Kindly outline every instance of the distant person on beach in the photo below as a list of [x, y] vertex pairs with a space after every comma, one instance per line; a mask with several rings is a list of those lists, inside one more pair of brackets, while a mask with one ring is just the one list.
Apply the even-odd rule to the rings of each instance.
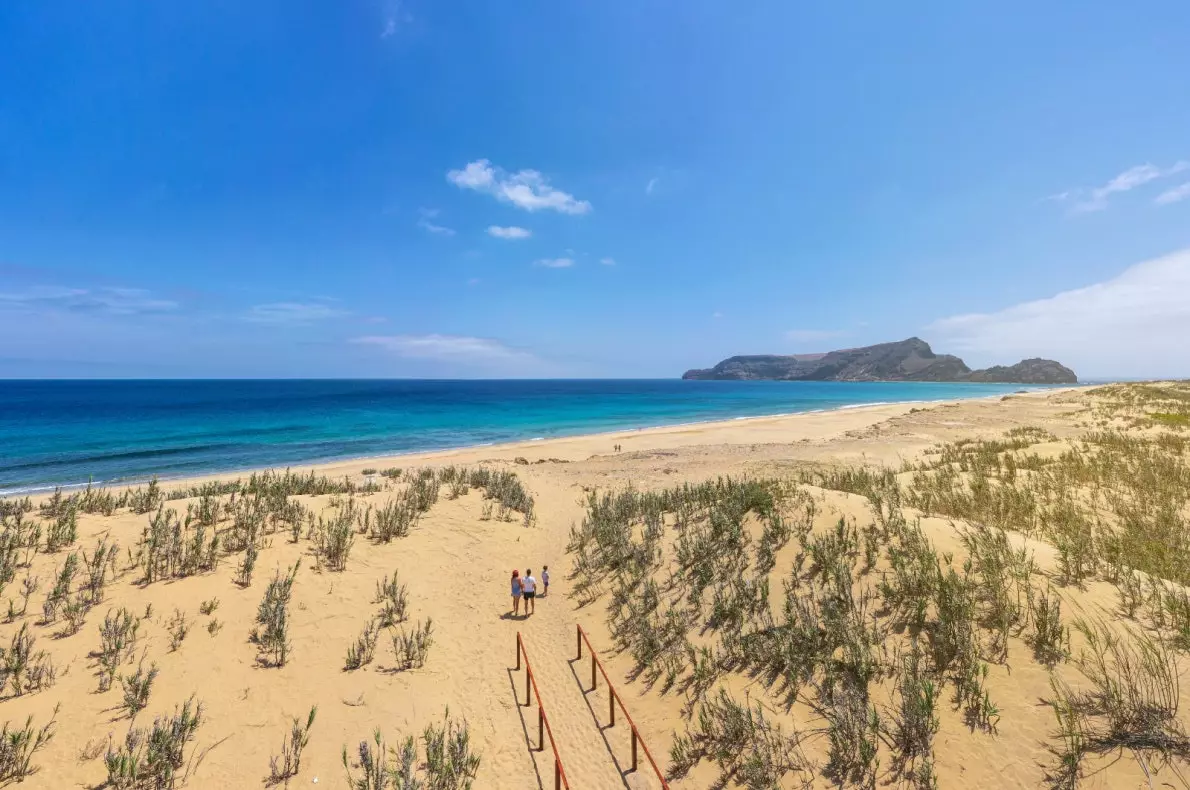
[[[513, 602], [513, 612], [514, 616], [519, 615], [520, 611], [520, 604], [523, 588], [523, 584], [519, 575], [519, 571], [514, 569], [512, 572], [511, 583], [511, 591]], [[526, 602], [526, 611], [529, 605]]]
[[523, 595], [525, 599], [525, 604], [526, 616], [535, 612], [535, 601], [537, 580], [532, 574], [531, 569], [528, 569], [522, 583], [523, 591]]
[[543, 566], [543, 572], [542, 576], [543, 590], [542, 597], [548, 596], [548, 593], [550, 581], [548, 566]]

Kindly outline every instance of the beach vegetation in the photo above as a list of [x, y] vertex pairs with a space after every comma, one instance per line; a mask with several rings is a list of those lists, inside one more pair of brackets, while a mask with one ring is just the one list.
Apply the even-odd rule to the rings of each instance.
[[288, 659], [292, 646], [289, 640], [289, 607], [294, 583], [300, 564], [299, 560], [285, 576], [278, 570], [271, 581], [259, 606], [256, 620], [257, 626], [252, 632], [250, 640], [258, 646], [260, 653], [258, 660], [265, 666], [283, 667]]
[[420, 621], [414, 624], [411, 630], [402, 629], [397, 633], [393, 634], [392, 639], [397, 668], [401, 670], [408, 670], [424, 666], [429, 650], [433, 643], [432, 630], [432, 618], [427, 617], [424, 623]]
[[86, 577], [84, 582], [90, 606], [95, 606], [103, 601], [110, 573], [113, 578], [117, 573], [116, 567], [119, 555], [119, 548], [118, 544], [108, 542], [106, 536], [97, 540], [95, 548], [89, 556], [84, 550], [82, 554]]
[[408, 597], [407, 586], [399, 582], [399, 575], [395, 570], [391, 577], [386, 575], [376, 586], [376, 594], [373, 602], [382, 606], [379, 621], [381, 627], [391, 627], [406, 620], [408, 611]]
[[56, 720], [61, 705], [55, 707], [49, 721], [39, 728], [34, 727], [32, 714], [28, 716], [23, 726], [18, 728], [6, 721], [0, 732], [0, 783], [20, 783], [38, 771], [38, 767], [33, 764], [33, 760], [37, 753], [52, 741], [56, 732]]
[[10, 691], [12, 696], [19, 696], [53, 686], [58, 672], [49, 654], [45, 651], [36, 649], [36, 638], [30, 631], [27, 623], [23, 623], [19, 631], [12, 638], [10, 645], [6, 648], [0, 646], [0, 694]]
[[122, 607], [114, 613], [109, 610], [100, 628], [101, 643], [98, 652], [93, 654], [97, 659], [100, 667], [99, 678], [99, 691], [103, 692], [109, 689], [114, 681], [120, 666], [131, 659], [135, 651], [139, 634], [141, 619], [133, 616], [128, 609]]
[[179, 609], [175, 608], [174, 613], [168, 623], [167, 628], [170, 639], [170, 651], [177, 651], [189, 633], [191, 625], [184, 612]]
[[110, 743], [104, 758], [107, 775], [106, 786], [119, 790], [168, 790], [185, 784], [191, 768], [196, 766], [196, 762], [187, 760], [186, 751], [204, 720], [204, 708], [191, 697], [170, 715], [157, 717], [150, 727], [130, 727], [122, 744]]
[[79, 565], [78, 553], [71, 552], [65, 559], [54, 575], [54, 586], [49, 593], [43, 607], [43, 624], [53, 624], [57, 619], [59, 614], [68, 601], [74, 579], [77, 573]]
[[158, 666], [153, 662], [146, 671], [143, 656], [134, 674], [121, 676], [120, 680], [123, 691], [123, 706], [130, 718], [134, 718], [142, 710], [147, 706], [154, 682], [159, 673]]
[[372, 662], [379, 637], [380, 629], [376, 620], [370, 620], [354, 643], [349, 645], [344, 668], [348, 671], [358, 669]]
[[55, 553], [74, 544], [77, 539], [77, 510], [73, 507], [66, 507], [50, 519], [46, 531], [46, 553]]
[[418, 740], [411, 735], [402, 740], [400, 748], [391, 747], [386, 744], [379, 729], [375, 730], [372, 739], [359, 742], [353, 762], [345, 745], [342, 751], [342, 763], [347, 774], [348, 784], [353, 790], [410, 790], [421, 787], [427, 790], [472, 790], [481, 764], [481, 755], [471, 744], [468, 722], [453, 719], [447, 708], [442, 725], [428, 724], [421, 739], [423, 759], [419, 761]]
[[312, 706], [304, 724], [300, 718], [296, 717], [292, 719], [290, 730], [282, 744], [281, 754], [270, 757], [270, 773], [268, 783], [273, 784], [285, 783], [299, 772], [302, 753], [309, 742], [310, 731], [315, 720], [318, 706]]
[[[332, 571], [340, 572], [345, 570], [348, 556], [354, 542], [356, 521], [359, 516], [349, 504], [338, 509], [335, 516], [326, 520], [319, 518], [314, 533], [315, 552], [320, 564]], [[354, 499], [347, 502], [354, 503]]]
[[1114, 753], [1127, 748], [1138, 760], [1147, 775], [1172, 761], [1184, 762], [1190, 758], [1190, 740], [1179, 718], [1180, 675], [1175, 652], [1162, 642], [1129, 628], [1111, 628], [1103, 623], [1078, 620], [1074, 627], [1084, 637], [1085, 647], [1073, 662], [1090, 687], [1075, 689], [1055, 677], [1052, 681], [1053, 695], [1050, 701], [1057, 723], [1056, 744], [1051, 747], [1055, 760], [1049, 776], [1053, 787], [1075, 787], [1082, 775], [1084, 760], [1089, 756]]

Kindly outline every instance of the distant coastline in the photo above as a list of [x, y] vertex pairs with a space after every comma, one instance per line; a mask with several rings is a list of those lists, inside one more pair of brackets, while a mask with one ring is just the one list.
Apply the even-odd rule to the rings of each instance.
[[[148, 415], [112, 413], [108, 404], [76, 400], [73, 407], [55, 404], [62, 413], [79, 408], [72, 430], [54, 432], [49, 426], [64, 421], [54, 403], [38, 408], [18, 431], [11, 382], [0, 382], [0, 441], [11, 450], [0, 463], [0, 495], [11, 496], [86, 485], [89, 476], [96, 485], [129, 486], [156, 476], [163, 481], [243, 473], [259, 469], [362, 462], [489, 447], [495, 449], [531, 444], [539, 448], [551, 440], [623, 435], [836, 411], [998, 397], [1021, 390], [1021, 386], [935, 383], [834, 383], [696, 382], [666, 381], [510, 382], [372, 382], [381, 392], [362, 382], [254, 382], [247, 386], [289, 398], [287, 406], [270, 408], [269, 398], [248, 397], [247, 414], [240, 414], [242, 382], [207, 382], [207, 390], [230, 389], [223, 404], [200, 395], [187, 405], [150, 402], [141, 406]], [[446, 393], [465, 403], [484, 390], [499, 394], [482, 408], [454, 403], [435, 412], [435, 401]], [[135, 384], [108, 384], [108, 397], [135, 391]], [[534, 396], [534, 385], [555, 391], [544, 397]], [[33, 388], [55, 387], [50, 382], [25, 383]], [[186, 383], [166, 385], [175, 395]], [[510, 418], [525, 411], [536, 419]], [[107, 437], [91, 429], [100, 426], [109, 433]]]

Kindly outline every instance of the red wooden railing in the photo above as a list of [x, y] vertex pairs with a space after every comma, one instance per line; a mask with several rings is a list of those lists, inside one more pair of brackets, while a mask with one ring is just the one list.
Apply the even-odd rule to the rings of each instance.
[[539, 733], [537, 751], [544, 751], [545, 737], [548, 733], [554, 759], [554, 790], [570, 789], [558, 752], [557, 746], [539, 693], [536, 684], [533, 671], [519, 630], [516, 637], [517, 652], [516, 657], [516, 671], [521, 670], [521, 657], [524, 656], [524, 666], [526, 673], [525, 700], [524, 704], [527, 708], [531, 703], [530, 688], [537, 701]]
[[591, 658], [591, 692], [597, 687], [597, 670], [602, 674], [609, 691], [609, 726], [615, 726], [615, 711], [617, 702], [631, 728], [631, 769], [636, 772], [638, 765], [638, 744], [645, 754], [664, 790], [669, 790], [669, 786], [663, 774], [640, 735], [638, 730], [621, 698], [610, 680], [587, 635], [581, 626], [576, 624], [577, 658], [581, 660], [585, 641]]

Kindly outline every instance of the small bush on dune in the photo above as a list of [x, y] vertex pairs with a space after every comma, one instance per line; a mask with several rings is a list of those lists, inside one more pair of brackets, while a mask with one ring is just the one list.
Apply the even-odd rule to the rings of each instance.
[[109, 572], [114, 576], [116, 572], [116, 564], [119, 553], [119, 546], [113, 543], [109, 544], [106, 538], [101, 538], [97, 542], [93, 551], [90, 556], [83, 552], [83, 560], [86, 574], [85, 587], [88, 593], [90, 606], [95, 606], [103, 601]]
[[254, 541], [248, 544], [244, 556], [238, 569], [236, 583], [240, 586], [246, 588], [250, 586], [258, 555], [258, 550]]
[[1076, 691], [1057, 679], [1052, 681], [1054, 696], [1050, 703], [1058, 723], [1057, 737], [1060, 743], [1051, 748], [1058, 762], [1049, 776], [1055, 787], [1075, 787], [1082, 771], [1082, 760], [1089, 755], [1111, 753], [1127, 747], [1135, 755], [1147, 773], [1173, 760], [1184, 761], [1190, 758], [1190, 740], [1179, 718], [1180, 678], [1176, 655], [1168, 646], [1141, 633], [1125, 628], [1114, 630], [1103, 624], [1078, 621], [1074, 626], [1085, 638], [1086, 646], [1074, 663], [1090, 683], [1090, 689]]
[[78, 569], [79, 562], [77, 553], [72, 553], [67, 556], [62, 565], [55, 574], [55, 584], [48, 596], [43, 607], [43, 622], [47, 624], [55, 622], [61, 610], [67, 603], [73, 581]]
[[310, 710], [305, 724], [297, 717], [293, 718], [290, 732], [283, 743], [281, 754], [270, 758], [270, 769], [269, 784], [277, 784], [286, 782], [299, 772], [302, 753], [309, 741], [309, 735], [316, 716], [317, 706], [313, 706]]
[[251, 633], [251, 641], [258, 645], [261, 654], [259, 660], [267, 666], [281, 667], [286, 663], [292, 646], [289, 641], [289, 616], [288, 607], [292, 594], [293, 585], [300, 565], [300, 559], [286, 576], [282, 576], [279, 569], [275, 574], [259, 606], [256, 620], [258, 627]]
[[28, 693], [38, 691], [53, 685], [56, 679], [57, 671], [48, 652], [35, 650], [36, 638], [29, 631], [28, 624], [24, 623], [18, 633], [14, 635], [8, 648], [0, 647], [0, 694], [9, 689], [15, 697]]
[[903, 657], [897, 682], [897, 702], [891, 717], [891, 738], [897, 750], [898, 772], [916, 788], [931, 788], [937, 786], [933, 768], [933, 740], [940, 726], [936, 711], [939, 692], [937, 685], [928, 675], [920, 648], [915, 641], [908, 655]]
[[405, 621], [407, 617], [408, 603], [407, 586], [400, 583], [398, 573], [394, 572], [391, 578], [386, 575], [382, 581], [377, 583], [376, 595], [373, 603], [382, 604], [383, 608], [380, 615], [380, 627], [390, 627]]
[[454, 790], [472, 790], [481, 762], [481, 757], [471, 745], [467, 721], [453, 721], [447, 708], [442, 725], [428, 724], [421, 738], [425, 760], [418, 763], [418, 742], [412, 735], [404, 739], [400, 749], [387, 747], [378, 728], [370, 741], [360, 741], [354, 766], [349, 758], [347, 747], [342, 749], [342, 763], [347, 774], [348, 784], [353, 790]]
[[715, 762], [721, 771], [718, 786], [726, 786], [733, 778], [738, 784], [751, 788], [776, 788], [782, 786], [782, 778], [792, 771], [802, 773], [804, 779], [811, 769], [810, 763], [801, 752], [798, 738], [784, 735], [780, 727], [767, 719], [759, 702], [753, 707], [737, 702], [722, 688], [718, 696], [704, 702], [699, 711], [697, 728], [675, 736], [671, 750], [670, 779], [685, 776], [700, 760], [709, 759]]
[[72, 545], [77, 539], [77, 510], [71, 506], [57, 515], [49, 524], [46, 534], [46, 553], [55, 553], [68, 546]]
[[143, 656], [137, 670], [133, 675], [120, 677], [123, 690], [123, 706], [131, 718], [135, 718], [137, 714], [147, 706], [154, 682], [160, 671], [154, 662], [146, 672]]
[[345, 663], [345, 669], [349, 671], [357, 669], [368, 664], [373, 660], [379, 637], [379, 629], [375, 620], [369, 622], [361, 634], [353, 644], [349, 646]]
[[32, 714], [28, 717], [23, 727], [19, 729], [13, 728], [7, 721], [0, 732], [0, 782], [22, 782], [39, 769], [31, 763], [36, 754], [54, 738], [56, 726], [56, 718], [60, 707], [56, 705], [49, 721], [40, 728], [34, 729]]
[[196, 704], [193, 697], [188, 700], [169, 717], [157, 717], [150, 728], [130, 728], [121, 747], [110, 743], [105, 756], [105, 766], [107, 770], [107, 786], [120, 790], [167, 790], [186, 783], [187, 777], [185, 751], [205, 718], [202, 703]]
[[397, 634], [393, 634], [393, 646], [398, 668], [404, 670], [423, 667], [425, 663], [429, 649], [433, 643], [432, 632], [432, 618], [427, 618], [423, 625], [420, 621], [414, 625], [412, 631], [407, 632], [403, 629]]
[[344, 570], [355, 538], [355, 529], [356, 519], [351, 510], [345, 508], [340, 510], [339, 514], [328, 521], [320, 518], [314, 532], [315, 550], [320, 562], [330, 570], [340, 572]]
[[97, 656], [100, 665], [99, 684], [99, 691], [104, 692], [110, 688], [116, 676], [118, 668], [125, 662], [130, 660], [135, 650], [141, 619], [133, 617], [125, 607], [113, 614], [110, 610], [100, 628], [101, 644]]
[[189, 632], [191, 624], [187, 619], [184, 613], [179, 609], [175, 609], [174, 614], [170, 620], [167, 627], [170, 637], [170, 647], [171, 651], [177, 651], [185, 639]]

